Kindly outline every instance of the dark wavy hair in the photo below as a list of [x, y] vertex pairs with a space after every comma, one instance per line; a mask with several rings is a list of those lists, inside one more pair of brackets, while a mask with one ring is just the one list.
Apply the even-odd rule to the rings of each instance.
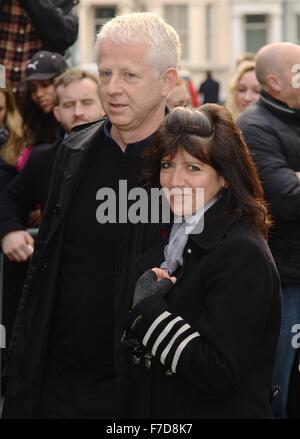
[[166, 117], [164, 123], [157, 133], [154, 143], [146, 152], [144, 156], [144, 174], [146, 185], [159, 186], [160, 168], [161, 160], [167, 156], [174, 157], [180, 150], [184, 150], [202, 162], [213, 167], [217, 173], [225, 179], [227, 187], [223, 189], [224, 207], [222, 214], [238, 214], [240, 219], [253, 226], [266, 237], [271, 222], [264, 199], [263, 190], [255, 167], [246, 144], [239, 129], [235, 124], [229, 111], [224, 106], [213, 104], [205, 104], [197, 110], [180, 107], [173, 109]]
[[[52, 112], [48, 113], [43, 113], [39, 106], [34, 103], [31, 97], [31, 93], [28, 84], [25, 84], [23, 88], [20, 100], [20, 108], [23, 119], [23, 128], [26, 145], [30, 145], [33, 146], [45, 143], [51, 143], [55, 142], [57, 135], [57, 130], [59, 126], [59, 122], [55, 118]], [[50, 79], [48, 83], [54, 83], [54, 79]]]

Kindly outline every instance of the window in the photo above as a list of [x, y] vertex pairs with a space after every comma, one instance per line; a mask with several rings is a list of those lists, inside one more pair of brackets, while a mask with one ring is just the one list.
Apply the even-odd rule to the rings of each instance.
[[116, 7], [114, 6], [105, 6], [101, 7], [95, 7], [95, 11], [94, 15], [95, 19], [95, 35], [97, 35], [103, 25], [112, 18], [116, 16]]
[[207, 61], [211, 61], [212, 57], [212, 17], [213, 7], [211, 4], [207, 4], [205, 8], [206, 19], [205, 24], [205, 47], [206, 51], [205, 56]]
[[245, 52], [255, 52], [267, 43], [267, 39], [268, 19], [267, 15], [245, 15]]
[[297, 14], [296, 17], [296, 44], [300, 45], [300, 14]]
[[189, 59], [189, 52], [188, 29], [188, 5], [164, 5], [164, 17], [167, 22], [174, 27], [179, 35], [182, 45], [182, 59], [185, 60]]

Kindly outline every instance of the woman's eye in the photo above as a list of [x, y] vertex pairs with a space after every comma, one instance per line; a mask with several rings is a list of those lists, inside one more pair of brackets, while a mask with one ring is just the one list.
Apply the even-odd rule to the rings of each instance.
[[188, 165], [188, 167], [189, 171], [193, 172], [197, 172], [201, 170], [199, 166], [193, 165]]
[[161, 169], [169, 169], [171, 167], [171, 163], [167, 162], [161, 162]]

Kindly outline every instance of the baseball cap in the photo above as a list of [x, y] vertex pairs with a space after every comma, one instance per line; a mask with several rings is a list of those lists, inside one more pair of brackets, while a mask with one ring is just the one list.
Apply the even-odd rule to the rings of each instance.
[[62, 55], [59, 54], [59, 53], [42, 50], [37, 52], [29, 61], [26, 67], [26, 74], [25, 81], [36, 80], [45, 80], [53, 78], [59, 75], [65, 71], [68, 67], [67, 63]]

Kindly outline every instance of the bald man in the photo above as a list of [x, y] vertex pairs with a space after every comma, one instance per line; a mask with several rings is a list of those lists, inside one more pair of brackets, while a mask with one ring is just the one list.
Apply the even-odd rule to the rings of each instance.
[[278, 396], [274, 401], [274, 416], [282, 418], [286, 417], [289, 381], [297, 347], [293, 341], [295, 326], [300, 323], [300, 87], [299, 80], [300, 46], [288, 43], [273, 43], [262, 47], [257, 54], [256, 61], [256, 75], [261, 86], [261, 95], [258, 101], [243, 113], [237, 122], [245, 137], [258, 170], [265, 192], [266, 199], [270, 207], [274, 222], [269, 239], [269, 244], [276, 262], [282, 280], [283, 308], [281, 335], [278, 343], [276, 363], [274, 375], [274, 381], [281, 389]]

